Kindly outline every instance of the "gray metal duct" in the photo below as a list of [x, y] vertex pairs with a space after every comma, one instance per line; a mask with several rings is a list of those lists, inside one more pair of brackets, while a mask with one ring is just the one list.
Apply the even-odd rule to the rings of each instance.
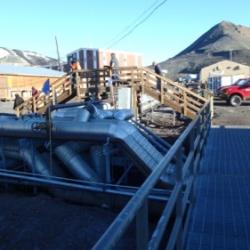
[[58, 146], [55, 150], [55, 153], [60, 160], [64, 163], [64, 165], [68, 167], [68, 169], [76, 178], [88, 181], [97, 182], [101, 181], [100, 180], [96, 173], [94, 171], [83, 158], [68, 145], [60, 145], [62, 146]]
[[[67, 121], [52, 121], [53, 125], [51, 133], [53, 140], [57, 139], [75, 141], [85, 141], [95, 143], [106, 142], [109, 137], [112, 142], [116, 142], [120, 144], [125, 148], [131, 159], [143, 173], [149, 174], [157, 165], [163, 157], [161, 153], [146, 139], [134, 125], [126, 121], [121, 121], [110, 119], [102, 120], [91, 120], [87, 122]], [[21, 138], [19, 137], [34, 138], [47, 138], [48, 136], [45, 130], [34, 129], [37, 122], [45, 122], [43, 118], [37, 119], [29, 119], [21, 120], [23, 119], [10, 120], [6, 117], [2, 119], [0, 125], [0, 136], [5, 137], [14, 137]], [[58, 157], [60, 157], [70, 164], [75, 164], [75, 174], [78, 173], [81, 178], [93, 178], [85, 173], [80, 171], [80, 166], [84, 166], [90, 167], [73, 154], [77, 153], [64, 146], [63, 149], [59, 150]], [[75, 158], [71, 162], [71, 157]], [[164, 181], [168, 182], [166, 177]], [[63, 153], [64, 149], [65, 151], [65, 156]]]
[[103, 154], [103, 147], [98, 145], [94, 145], [92, 146], [91, 146], [89, 154], [91, 159], [91, 163], [94, 169], [100, 178], [104, 181], [105, 179], [106, 174], [105, 167], [105, 156]]
[[54, 112], [53, 113], [52, 118], [53, 116], [53, 120], [59, 120], [57, 121], [63, 120], [74, 121], [85, 122], [89, 120], [90, 116], [90, 114], [88, 110], [81, 108], [66, 108], [68, 109], [64, 109]]
[[64, 145], [70, 148], [77, 153], [79, 153], [87, 150], [91, 147], [91, 143], [87, 142], [83, 142], [79, 141], [77, 142], [71, 141], [67, 141], [69, 142], [64, 143]]
[[3, 153], [5, 157], [9, 160], [13, 160], [24, 161], [27, 165], [30, 170], [35, 173], [40, 174], [44, 176], [52, 176], [50, 175], [61, 177], [67, 177], [67, 175], [65, 171], [52, 159], [52, 165], [50, 170], [49, 159], [50, 158], [48, 153], [39, 153], [36, 149], [35, 142], [33, 146], [31, 140], [22, 139], [18, 140], [5, 140], [4, 144], [3, 145]]
[[44, 161], [40, 155], [34, 150], [33, 150], [26, 148], [22, 148], [20, 151], [22, 157], [24, 161], [30, 169], [32, 172], [43, 175], [44, 176], [49, 176], [53, 174], [51, 172], [50, 174], [49, 164], [45, 162]]

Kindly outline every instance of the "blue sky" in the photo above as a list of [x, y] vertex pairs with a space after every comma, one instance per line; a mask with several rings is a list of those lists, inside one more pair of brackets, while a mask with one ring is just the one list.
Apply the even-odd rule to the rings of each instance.
[[[89, 1], [85, 0], [64, 1], [54, 0], [10, 0], [1, 2], [0, 17], [1, 32], [0, 47], [6, 47], [16, 49], [23, 49], [35, 51], [49, 56], [56, 57], [55, 35], [57, 36], [61, 57], [74, 50], [82, 47], [107, 48], [110, 40], [117, 36], [122, 30], [132, 23], [147, 9], [154, 4], [162, 2], [162, 0], [126, 0], [128, 1], [108, 0], [104, 1], [98, 0], [93, 0]], [[169, 0], [131, 34], [113, 47], [112, 49], [142, 53], [144, 58], [144, 64], [148, 65], [154, 60], [159, 62], [174, 56], [189, 45], [201, 35], [213, 26], [223, 20], [231, 21], [236, 24], [241, 24], [250, 27], [250, 0], [244, 0], [231, 1], [221, 0], [211, 0], [207, 1], [197, 0]]]

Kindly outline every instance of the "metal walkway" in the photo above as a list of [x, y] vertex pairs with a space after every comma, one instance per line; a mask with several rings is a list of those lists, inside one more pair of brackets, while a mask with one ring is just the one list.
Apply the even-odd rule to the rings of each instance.
[[250, 249], [250, 128], [225, 128], [222, 127], [218, 128], [211, 128], [204, 154], [200, 167], [200, 170], [195, 182], [194, 193], [195, 201], [193, 207], [187, 235], [186, 248], [188, 250], [246, 250]]

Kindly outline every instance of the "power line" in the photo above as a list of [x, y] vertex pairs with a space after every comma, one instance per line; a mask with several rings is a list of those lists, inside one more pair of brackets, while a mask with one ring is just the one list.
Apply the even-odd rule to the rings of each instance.
[[151, 5], [150, 6], [150, 7], [145, 10], [132, 22], [123, 29], [110, 40], [106, 43], [108, 44], [112, 44], [112, 42], [116, 40], [124, 33], [132, 27], [136, 23], [148, 12], [161, 0], [157, 0]]
[[111, 48], [122, 40], [128, 36], [137, 28], [141, 25], [149, 18], [153, 15], [156, 10], [157, 10], [167, 2], [169, 0], [165, 0], [161, 2], [150, 11], [148, 15], [141, 20], [141, 21], [134, 25], [134, 27], [133, 27], [126, 33], [120, 38], [115, 41], [108, 46], [110, 48]]

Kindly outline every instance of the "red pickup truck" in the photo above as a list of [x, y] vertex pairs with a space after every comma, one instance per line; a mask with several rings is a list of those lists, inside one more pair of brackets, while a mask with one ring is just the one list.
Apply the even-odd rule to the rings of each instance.
[[242, 102], [242, 101], [249, 100], [250, 100], [250, 78], [246, 78], [248, 79], [240, 79], [233, 84], [229, 86], [221, 87], [218, 91], [218, 93], [219, 97], [227, 101], [227, 103], [232, 105], [233, 106], [240, 106]]

